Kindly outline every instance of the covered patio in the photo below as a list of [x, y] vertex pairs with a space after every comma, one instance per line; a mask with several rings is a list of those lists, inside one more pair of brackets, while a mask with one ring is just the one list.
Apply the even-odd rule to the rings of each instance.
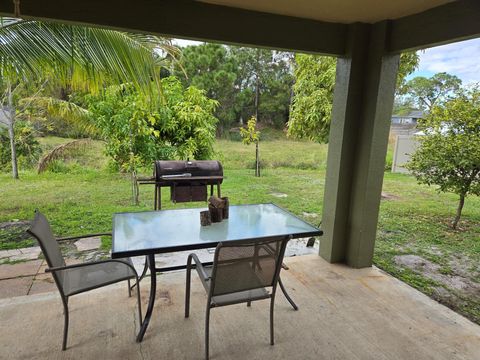
[[[276, 345], [270, 347], [268, 328], [268, 301], [254, 302], [250, 308], [242, 304], [212, 310], [211, 322], [211, 359], [412, 359], [478, 359], [480, 344], [480, 327], [375, 267], [357, 270], [340, 264], [330, 264], [316, 255], [304, 255], [285, 259], [290, 270], [282, 272], [287, 289], [301, 308], [295, 312], [282, 295], [278, 296], [275, 316], [276, 330]], [[138, 325], [135, 298], [128, 298], [126, 285], [115, 285], [73, 298], [71, 302], [71, 321], [69, 349], [65, 352], [60, 351], [62, 328], [61, 300], [57, 292], [0, 300], [0, 322], [4, 325], [1, 332], [1, 358], [42, 359], [46, 358], [71, 359], [148, 359], [153, 358], [176, 359], [195, 359], [203, 357], [204, 313], [206, 297], [200, 281], [194, 276], [190, 319], [184, 319], [185, 272], [181, 271], [160, 276], [159, 296], [150, 327], [142, 343], [134, 342]], [[148, 290], [145, 285], [141, 296], [146, 301]]]
[[[228, 0], [190, 1], [163, 0], [153, 1], [76, 1], [0, 0], [0, 13], [7, 16], [19, 16], [78, 23], [199, 40], [292, 50], [338, 57], [330, 136], [322, 226], [324, 233], [320, 247], [320, 256], [312, 255], [285, 259], [291, 269], [282, 273], [286, 286], [301, 310], [294, 312], [280, 294], [277, 299], [275, 347], [268, 344], [268, 303], [257, 302], [250, 308], [240, 305], [212, 310], [211, 356], [218, 359], [315, 359], [479, 359], [480, 327], [371, 265], [373, 256], [390, 122], [400, 53], [480, 36], [480, 2], [467, 0], [405, 0], [392, 2], [371, 0], [245, 1]], [[197, 279], [194, 283], [190, 319], [183, 319], [185, 273], [178, 272], [159, 276], [158, 300], [150, 330], [142, 343], [135, 343], [137, 324], [134, 298], [128, 300], [126, 286], [114, 286], [79, 296], [72, 301], [70, 350], [60, 352], [62, 317], [60, 298], [56, 292], [0, 300], [1, 346], [0, 358], [143, 358], [193, 359], [202, 357], [205, 296]], [[148, 288], [144, 285], [142, 298], [148, 297]]]

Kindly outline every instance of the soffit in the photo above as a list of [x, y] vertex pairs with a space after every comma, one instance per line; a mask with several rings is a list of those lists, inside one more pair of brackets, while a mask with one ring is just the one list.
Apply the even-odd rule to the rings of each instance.
[[452, 0], [202, 0], [201, 2], [268, 13], [332, 22], [343, 23], [347, 24], [356, 22], [371, 23], [389, 19], [396, 19], [401, 17], [418, 13], [454, 1]]

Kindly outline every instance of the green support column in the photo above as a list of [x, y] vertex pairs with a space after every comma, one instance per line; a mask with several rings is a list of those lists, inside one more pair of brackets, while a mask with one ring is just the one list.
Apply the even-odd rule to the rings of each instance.
[[347, 55], [337, 60], [336, 80], [329, 143], [322, 226], [325, 235], [321, 238], [320, 255], [330, 262], [344, 262], [356, 268], [371, 266], [376, 233], [390, 123], [399, 59], [399, 55], [386, 55], [388, 32], [388, 22], [373, 24], [354, 24], [350, 26]]

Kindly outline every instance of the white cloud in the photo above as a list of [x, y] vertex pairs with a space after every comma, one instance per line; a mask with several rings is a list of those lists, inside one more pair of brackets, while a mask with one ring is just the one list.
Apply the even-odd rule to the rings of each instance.
[[177, 39], [173, 39], [173, 43], [179, 46], [184, 47], [194, 45], [199, 45], [203, 43], [203, 42], [191, 40], [180, 39], [176, 38]]
[[420, 61], [419, 68], [417, 72], [422, 73], [431, 73], [446, 72], [457, 76], [462, 79], [464, 84], [475, 82], [480, 82], [480, 39], [475, 39], [436, 47], [428, 49], [424, 51], [420, 51]]

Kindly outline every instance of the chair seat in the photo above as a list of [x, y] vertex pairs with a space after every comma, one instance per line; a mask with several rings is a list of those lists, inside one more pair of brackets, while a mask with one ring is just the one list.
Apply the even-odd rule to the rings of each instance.
[[[63, 280], [63, 289], [66, 296], [69, 296], [93, 289], [106, 285], [133, 278], [135, 274], [132, 268], [118, 261], [112, 261], [98, 264], [94, 264], [65, 270], [62, 271]], [[122, 259], [118, 259], [133, 265], [130, 258], [124, 258]]]
[[[253, 301], [270, 298], [270, 294], [265, 287], [259, 287], [259, 288], [236, 292], [223, 295], [212, 296], [211, 301], [212, 306], [219, 307], [217, 306], [222, 306], [250, 301]], [[210, 281], [212, 270], [212, 266], [204, 267], [203, 268], [208, 277], [205, 281], [207, 289], [210, 285]], [[249, 272], [251, 268], [242, 266], [245, 272], [245, 268]]]

